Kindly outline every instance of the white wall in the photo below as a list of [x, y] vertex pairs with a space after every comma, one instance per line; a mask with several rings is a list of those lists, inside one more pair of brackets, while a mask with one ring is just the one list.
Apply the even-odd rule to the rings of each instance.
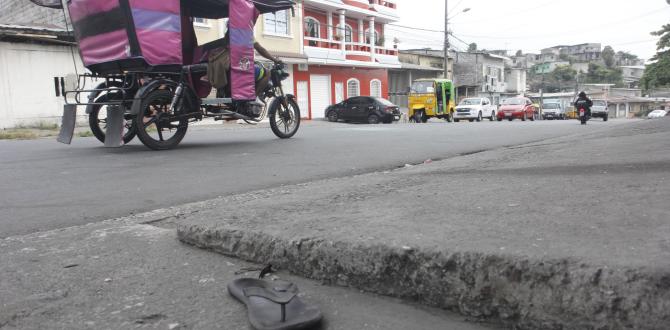
[[[64, 46], [18, 43], [0, 42], [0, 129], [14, 127], [18, 125], [31, 125], [41, 122], [60, 123], [62, 112], [62, 99], [55, 96], [53, 77], [58, 76], [64, 76], [75, 73], [72, 55], [69, 47]], [[74, 55], [79, 73], [85, 72], [76, 49]], [[78, 114], [83, 119], [84, 109], [80, 107]]]

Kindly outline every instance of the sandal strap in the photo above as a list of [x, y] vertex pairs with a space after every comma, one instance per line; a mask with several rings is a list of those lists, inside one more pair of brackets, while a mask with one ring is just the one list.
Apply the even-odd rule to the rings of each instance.
[[251, 296], [261, 297], [282, 305], [284, 305], [288, 303], [296, 296], [296, 292], [280, 292], [272, 290], [273, 291], [260, 287], [249, 287], [243, 289], [245, 297], [253, 297]]

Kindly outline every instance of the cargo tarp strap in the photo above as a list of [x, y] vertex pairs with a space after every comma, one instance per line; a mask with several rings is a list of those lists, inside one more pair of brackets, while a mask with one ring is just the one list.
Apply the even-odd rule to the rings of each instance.
[[57, 141], [66, 144], [71, 144], [72, 139], [76, 122], [76, 105], [69, 104], [64, 106], [62, 120], [61, 128], [58, 136]]
[[231, 87], [232, 97], [235, 101], [250, 100], [255, 100], [254, 59], [254, 26], [256, 15], [256, 9], [250, 0], [230, 0], [229, 5], [230, 16], [229, 20], [230, 40], [230, 45]]

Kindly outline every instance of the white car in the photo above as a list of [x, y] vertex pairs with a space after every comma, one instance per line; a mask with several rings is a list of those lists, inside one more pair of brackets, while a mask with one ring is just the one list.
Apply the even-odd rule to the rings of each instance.
[[667, 115], [667, 111], [663, 110], [655, 110], [651, 112], [650, 112], [647, 117], [648, 119], [659, 118], [665, 117]]
[[475, 121], [480, 121], [484, 118], [487, 118], [492, 121], [496, 119], [496, 108], [488, 98], [466, 98], [461, 101], [456, 108], [456, 111], [454, 117], [454, 121], [457, 122], [462, 119], [466, 119], [471, 122]]

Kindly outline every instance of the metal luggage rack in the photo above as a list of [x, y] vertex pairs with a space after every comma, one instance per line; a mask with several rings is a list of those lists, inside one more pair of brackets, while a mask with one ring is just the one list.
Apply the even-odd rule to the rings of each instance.
[[[102, 76], [94, 74], [81, 74], [77, 75], [76, 87], [72, 90], [67, 89], [65, 77], [54, 77], [54, 82], [55, 92], [57, 97], [63, 97], [65, 105], [91, 105], [95, 104], [106, 105], [122, 105], [127, 102], [132, 100], [133, 96], [130, 92], [135, 91], [139, 88], [138, 79], [136, 73], [128, 72], [123, 74]], [[121, 95], [117, 100], [102, 102], [93, 102], [92, 96], [101, 94], [102, 92], [111, 93], [117, 93]], [[96, 88], [84, 89], [87, 79], [101, 79], [105, 79], [106, 88]], [[81, 99], [82, 94], [88, 94], [87, 101], [83, 103]]]

